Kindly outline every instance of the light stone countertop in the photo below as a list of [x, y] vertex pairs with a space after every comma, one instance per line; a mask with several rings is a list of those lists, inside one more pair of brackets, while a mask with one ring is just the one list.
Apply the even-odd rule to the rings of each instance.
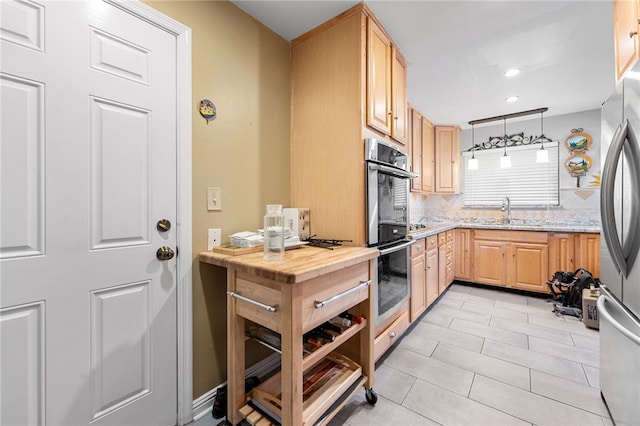
[[414, 239], [419, 239], [431, 236], [441, 232], [457, 228], [478, 229], [503, 230], [523, 230], [528, 231], [551, 232], [593, 233], [601, 233], [601, 227], [599, 226], [580, 224], [535, 224], [519, 223], [516, 219], [513, 224], [461, 222], [429, 222], [425, 223], [426, 228], [417, 229], [410, 232], [409, 236]]

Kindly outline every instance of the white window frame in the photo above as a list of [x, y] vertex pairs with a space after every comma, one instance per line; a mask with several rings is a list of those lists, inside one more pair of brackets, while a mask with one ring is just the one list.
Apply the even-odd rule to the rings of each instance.
[[464, 206], [469, 208], [484, 207], [501, 207], [504, 197], [509, 197], [512, 207], [544, 208], [560, 205], [559, 182], [559, 141], [544, 143], [544, 147], [549, 153], [549, 163], [536, 163], [536, 151], [541, 148], [541, 144], [525, 145], [513, 147], [507, 147], [506, 153], [511, 157], [512, 166], [508, 168], [500, 168], [500, 159], [504, 154], [504, 148], [499, 148], [475, 151], [475, 156], [479, 164], [478, 170], [468, 170], [468, 160], [473, 156], [472, 152], [463, 152], [463, 184]]

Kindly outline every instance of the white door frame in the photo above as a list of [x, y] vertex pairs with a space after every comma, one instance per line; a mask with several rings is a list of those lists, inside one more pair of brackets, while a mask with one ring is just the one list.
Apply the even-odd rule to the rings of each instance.
[[181, 426], [193, 421], [192, 338], [192, 186], [192, 161], [192, 135], [191, 104], [192, 100], [191, 29], [137, 0], [103, 0], [176, 36], [177, 78], [177, 135], [177, 224], [177, 245], [179, 252], [177, 259], [177, 367], [177, 415], [176, 424]]

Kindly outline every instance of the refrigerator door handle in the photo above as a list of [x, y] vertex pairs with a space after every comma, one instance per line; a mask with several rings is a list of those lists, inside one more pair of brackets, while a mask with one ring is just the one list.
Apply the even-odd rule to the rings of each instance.
[[631, 124], [627, 121], [627, 128], [626, 137], [625, 154], [629, 168], [629, 174], [630, 178], [628, 183], [631, 187], [631, 207], [629, 228], [625, 233], [625, 239], [623, 249], [627, 271], [625, 278], [632, 269], [634, 264], [638, 257], [638, 252], [640, 249], [640, 229], [638, 229], [640, 222], [640, 147], [638, 138]]
[[608, 291], [604, 285], [599, 286], [601, 294], [597, 301], [597, 307], [598, 313], [620, 332], [636, 344], [640, 346], [640, 336], [634, 333], [619, 322], [617, 321], [609, 311], [605, 303], [610, 303], [619, 312], [623, 314], [640, 330], [640, 323], [636, 317], [628, 311], [626, 307], [619, 302], [617, 298]]
[[623, 125], [616, 130], [607, 153], [602, 175], [602, 184], [600, 200], [601, 208], [601, 218], [603, 235], [610, 252], [613, 262], [617, 270], [627, 276], [627, 269], [622, 246], [618, 237], [614, 208], [614, 194], [615, 178], [620, 157], [622, 154], [622, 149], [625, 141], [628, 128], [628, 120]]

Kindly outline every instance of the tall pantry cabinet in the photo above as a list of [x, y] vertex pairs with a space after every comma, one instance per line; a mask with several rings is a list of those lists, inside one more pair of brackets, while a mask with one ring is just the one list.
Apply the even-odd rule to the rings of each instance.
[[310, 208], [312, 233], [318, 237], [352, 240], [354, 245], [364, 245], [366, 241], [366, 227], [364, 138], [373, 137], [398, 146], [403, 151], [407, 150], [406, 62], [401, 53], [367, 7], [362, 3], [292, 41], [292, 112], [291, 135], [291, 206]]

